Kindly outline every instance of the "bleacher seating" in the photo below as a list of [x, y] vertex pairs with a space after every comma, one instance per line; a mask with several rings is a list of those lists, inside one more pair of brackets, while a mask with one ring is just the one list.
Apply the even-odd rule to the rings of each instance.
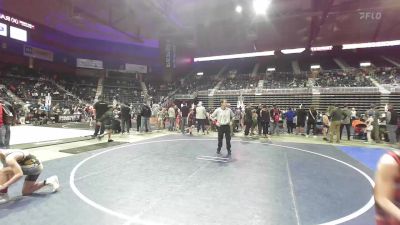
[[140, 83], [135, 77], [119, 75], [120, 76], [110, 76], [104, 79], [103, 88], [103, 95], [106, 101], [111, 102], [115, 99], [122, 102], [127, 103], [136, 103], [142, 101], [142, 92], [141, 88]]

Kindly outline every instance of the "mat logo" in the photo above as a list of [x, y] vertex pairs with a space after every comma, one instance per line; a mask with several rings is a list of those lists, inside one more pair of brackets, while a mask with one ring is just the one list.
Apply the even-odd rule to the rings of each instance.
[[360, 17], [360, 20], [380, 20], [382, 17], [382, 13], [380, 12], [361, 12], [359, 13]]

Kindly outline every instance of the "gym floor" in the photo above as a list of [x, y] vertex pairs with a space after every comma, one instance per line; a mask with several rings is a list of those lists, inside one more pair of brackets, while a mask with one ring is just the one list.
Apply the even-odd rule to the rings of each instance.
[[132, 143], [123, 143], [117, 146], [90, 151], [44, 162], [44, 169], [41, 179], [58, 174], [62, 188], [58, 193], [52, 194], [41, 193], [30, 197], [20, 197], [22, 181], [10, 189], [10, 195], [13, 200], [0, 206], [0, 223], [37, 225], [50, 224], [72, 224], [137, 225], [241, 225], [248, 224], [311, 225], [320, 224], [375, 225], [372, 192], [374, 168], [378, 159], [385, 151], [379, 149], [310, 143], [280, 142], [261, 139], [232, 138], [233, 157], [230, 161], [216, 156], [217, 139], [213, 137], [192, 137], [173, 134]]

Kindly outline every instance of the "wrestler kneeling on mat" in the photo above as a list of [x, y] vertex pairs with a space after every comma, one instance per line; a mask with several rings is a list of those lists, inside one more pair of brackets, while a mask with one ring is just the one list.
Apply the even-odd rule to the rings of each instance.
[[51, 192], [55, 192], [60, 188], [59, 181], [57, 176], [52, 176], [43, 181], [37, 182], [39, 176], [43, 169], [42, 163], [33, 155], [26, 151], [22, 150], [0, 149], [0, 204], [5, 203], [9, 200], [8, 189], [11, 185], [15, 183], [25, 175], [26, 177], [23, 185], [22, 194], [25, 196], [30, 195], [36, 191], [46, 186], [51, 187]]

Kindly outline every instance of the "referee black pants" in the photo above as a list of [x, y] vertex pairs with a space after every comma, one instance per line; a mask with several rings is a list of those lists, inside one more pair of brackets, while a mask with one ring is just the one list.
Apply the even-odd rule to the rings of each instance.
[[218, 129], [218, 149], [216, 150], [220, 151], [222, 147], [223, 136], [225, 133], [226, 143], [226, 144], [228, 152], [229, 154], [231, 151], [231, 142], [230, 144], [231, 138], [230, 125], [221, 125]]

